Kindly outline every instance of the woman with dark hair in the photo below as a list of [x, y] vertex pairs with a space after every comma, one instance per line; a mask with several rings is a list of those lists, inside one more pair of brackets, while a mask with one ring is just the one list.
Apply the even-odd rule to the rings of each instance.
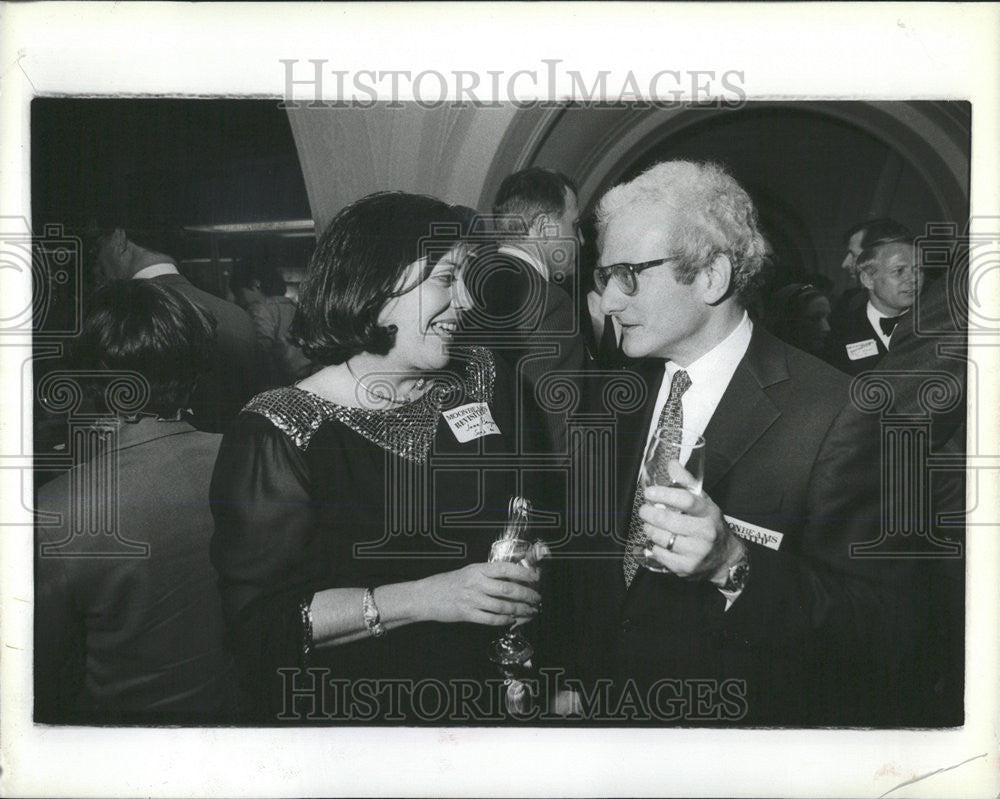
[[80, 382], [95, 393], [95, 401], [119, 407], [97, 408], [103, 446], [87, 461], [39, 489], [35, 586], [35, 720], [51, 722], [92, 722], [199, 723], [231, 721], [236, 711], [232, 661], [225, 649], [222, 610], [208, 552], [214, 525], [208, 503], [208, 486], [222, 436], [194, 430], [184, 414], [214, 337], [214, 320], [179, 293], [144, 279], [109, 283], [94, 296], [75, 352]]
[[264, 360], [265, 387], [284, 386], [310, 375], [313, 364], [290, 338], [290, 328], [296, 312], [296, 303], [286, 295], [286, 283], [280, 272], [270, 262], [258, 260], [232, 272], [230, 284], [237, 304], [245, 309], [253, 322], [259, 354]]
[[[223, 443], [211, 488], [216, 526], [213, 552], [234, 650], [252, 713], [282, 720], [417, 721], [428, 718], [419, 693], [429, 679], [434, 687], [479, 684], [497, 675], [487, 656], [487, 643], [513, 622], [532, 619], [540, 602], [537, 570], [522, 564], [484, 562], [506, 516], [509, 497], [524, 490], [512, 457], [538, 427], [521, 421], [511, 378], [487, 349], [450, 346], [467, 301], [462, 280], [461, 218], [447, 205], [429, 197], [382, 192], [357, 201], [340, 212], [321, 236], [301, 290], [293, 332], [306, 354], [324, 367], [297, 385], [263, 393], [250, 402]], [[454, 696], [448, 692], [435, 723], [448, 722]]]

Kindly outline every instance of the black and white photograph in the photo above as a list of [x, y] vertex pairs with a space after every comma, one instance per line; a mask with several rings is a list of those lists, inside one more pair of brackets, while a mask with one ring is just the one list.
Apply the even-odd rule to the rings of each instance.
[[[997, 65], [996, 6], [831, 4], [831, 8], [710, 6], [559, 4], [480, 9], [461, 4], [346, 6], [246, 4], [38, 4], [5, 9], [3, 240], [4, 530], [3, 776], [12, 795], [707, 795], [992, 796], [1000, 787], [997, 717], [997, 266], [996, 73], [955, 83], [968, 60]], [[56, 21], [59, 35], [96, 38], [63, 61], [41, 32]], [[526, 45], [515, 53], [478, 40], [490, 26]], [[578, 40], [564, 48], [545, 39], [561, 15]], [[836, 10], [858, 15], [857, 41], [845, 47]], [[901, 75], [888, 62], [941, 47]], [[742, 31], [753, 31], [759, 50], [723, 48]], [[673, 45], [657, 54], [633, 52], [659, 33]]]

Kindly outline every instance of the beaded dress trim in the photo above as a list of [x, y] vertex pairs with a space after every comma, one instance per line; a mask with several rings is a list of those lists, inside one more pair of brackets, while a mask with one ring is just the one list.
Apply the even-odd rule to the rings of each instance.
[[487, 402], [492, 399], [496, 370], [493, 353], [482, 347], [458, 348], [453, 355], [457, 362], [465, 361], [464, 375], [449, 371], [429, 373], [430, 386], [421, 397], [406, 405], [378, 410], [343, 406], [293, 386], [271, 390], [255, 396], [242, 410], [262, 415], [292, 440], [300, 450], [305, 451], [315, 433], [324, 423], [335, 419], [382, 448], [414, 462], [425, 462], [428, 456], [443, 407], [463, 396], [473, 402]]

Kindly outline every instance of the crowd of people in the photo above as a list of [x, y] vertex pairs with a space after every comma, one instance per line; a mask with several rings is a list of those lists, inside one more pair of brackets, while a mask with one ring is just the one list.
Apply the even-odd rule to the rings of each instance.
[[[748, 193], [717, 164], [665, 161], [605, 193], [584, 220], [573, 180], [537, 166], [506, 177], [488, 214], [402, 191], [371, 194], [343, 208], [322, 233], [294, 302], [279, 271], [262, 261], [233, 272], [233, 303], [193, 287], [171, 257], [119, 226], [95, 235], [93, 267], [98, 284], [74, 349], [74, 367], [90, 374], [141, 374], [149, 398], [141, 409], [118, 410], [97, 385], [95, 423], [108, 430], [106, 447], [39, 488], [35, 596], [35, 719], [55, 723], [518, 723], [508, 698], [512, 679], [487, 657], [489, 642], [514, 624], [534, 640], [535, 654], [520, 676], [531, 700], [516, 706], [532, 720], [556, 723], [829, 726], [952, 725], [962, 721], [963, 585], [957, 559], [864, 555], [887, 530], [880, 419], [852, 398], [852, 376], [945, 371], [964, 387], [964, 371], [915, 331], [913, 306], [920, 301], [921, 320], [953, 321], [945, 280], [924, 287], [913, 234], [891, 219], [867, 221], [846, 233], [848, 291], [832, 298], [829, 280], [767, 285], [769, 249]], [[639, 483], [646, 443], [665, 425], [692, 431], [707, 443], [701, 484], [686, 472], [670, 487]], [[545, 558], [493, 563], [488, 556], [515, 496], [532, 502], [531, 529]], [[962, 545], [963, 526], [936, 522], [963, 512], [964, 483], [931, 484], [929, 524], [907, 539]], [[964, 403], [931, 413], [930, 442], [953, 455], [964, 454]], [[146, 545], [143, 556], [107, 557], [81, 520], [102, 514], [120, 538]], [[890, 402], [908, 408], [920, 390], [898, 382]], [[584, 529], [584, 508], [600, 507], [598, 530]]]

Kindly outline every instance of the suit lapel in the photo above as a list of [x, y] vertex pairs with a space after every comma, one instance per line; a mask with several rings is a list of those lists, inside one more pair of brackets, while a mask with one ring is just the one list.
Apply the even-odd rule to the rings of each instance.
[[711, 496], [714, 488], [720, 481], [779, 416], [780, 412], [767, 395], [765, 388], [788, 378], [786, 361], [781, 343], [758, 325], [754, 330], [747, 352], [738, 366], [705, 431], [706, 457], [704, 491]]

